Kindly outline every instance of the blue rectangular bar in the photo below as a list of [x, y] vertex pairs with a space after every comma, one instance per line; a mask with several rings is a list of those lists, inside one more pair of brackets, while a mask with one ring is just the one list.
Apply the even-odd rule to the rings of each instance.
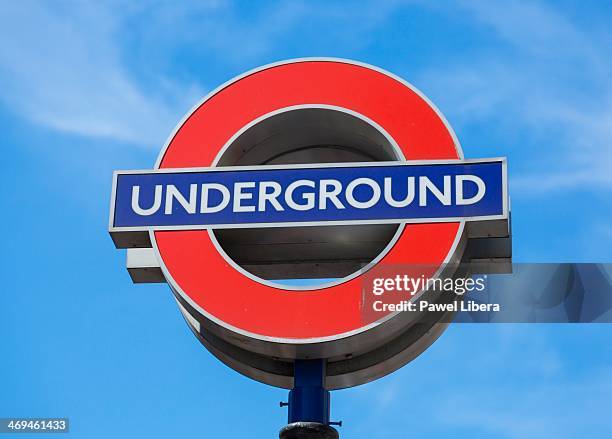
[[301, 165], [138, 171], [124, 171], [115, 173], [111, 219], [111, 230], [222, 228], [286, 225], [344, 224], [407, 222], [440, 222], [444, 221], [500, 219], [507, 219], [507, 198], [506, 163], [504, 159], [434, 162], [400, 162], [318, 165]]

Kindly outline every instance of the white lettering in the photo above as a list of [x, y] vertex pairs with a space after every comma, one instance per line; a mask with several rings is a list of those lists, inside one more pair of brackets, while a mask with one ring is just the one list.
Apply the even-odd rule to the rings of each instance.
[[429, 178], [424, 176], [419, 176], [419, 206], [427, 206], [427, 193], [428, 189], [443, 205], [451, 205], [451, 176], [443, 176], [444, 188], [442, 193]]
[[[456, 205], [467, 205], [474, 204], [481, 200], [484, 196], [486, 191], [486, 187], [484, 181], [480, 178], [476, 176], [472, 175], [458, 175], [455, 177], [456, 193]], [[464, 190], [463, 183], [467, 181], [475, 183], [477, 187], [477, 194], [470, 198], [464, 198]]]
[[288, 206], [292, 209], [300, 211], [304, 211], [309, 210], [314, 208], [315, 204], [315, 194], [308, 192], [303, 194], [302, 197], [307, 202], [303, 204], [298, 204], [294, 201], [293, 196], [293, 192], [299, 187], [308, 187], [315, 188], [315, 183], [311, 180], [298, 180], [293, 182], [287, 187], [285, 195], [285, 200]]
[[[284, 211], [284, 209], [280, 203], [277, 199], [280, 194], [281, 194], [282, 188], [280, 184], [276, 182], [270, 181], [265, 181], [260, 183], [259, 189], [258, 210], [262, 212], [266, 210], [266, 202], [270, 202], [276, 211]], [[271, 193], [266, 192], [268, 188], [272, 189]]]
[[143, 216], [148, 216], [153, 214], [157, 212], [161, 206], [162, 196], [162, 185], [155, 185], [154, 200], [153, 204], [150, 208], [142, 209], [140, 206], [139, 202], [140, 186], [132, 186], [132, 193], [131, 206], [133, 211], [137, 214]]
[[[357, 178], [349, 183], [346, 189], [346, 198], [349, 204], [354, 207], [361, 209], [369, 208], [375, 205], [379, 200], [381, 195], [381, 191], [380, 187], [377, 182], [369, 178]], [[357, 186], [366, 185], [371, 187], [373, 193], [371, 198], [367, 201], [362, 202], [355, 199], [353, 193]]]
[[[218, 212], [224, 209], [229, 204], [230, 194], [229, 190], [224, 186], [220, 184], [216, 183], [206, 183], [201, 185], [201, 200], [200, 213], [213, 213]], [[222, 196], [222, 200], [218, 205], [214, 206], [209, 206], [209, 190], [216, 190], [220, 192]]]
[[169, 185], [166, 187], [165, 214], [173, 214], [173, 201], [176, 199], [180, 205], [184, 208], [186, 212], [190, 214], [194, 214], [196, 210], [197, 196], [197, 184], [190, 184], [190, 189], [189, 200], [187, 200], [175, 185]]
[[407, 194], [405, 200], [398, 201], [393, 199], [392, 192], [392, 178], [388, 177], [384, 178], [384, 196], [385, 200], [390, 206], [398, 208], [406, 207], [412, 203], [415, 197], [415, 177], [411, 176], [407, 178]]
[[[330, 200], [335, 207], [339, 209], [344, 209], [345, 207], [338, 198], [338, 196], [342, 190], [342, 184], [338, 180], [330, 179], [324, 179], [320, 181], [319, 194], [319, 210], [327, 210], [327, 200]], [[327, 189], [332, 186], [332, 190]]]
[[234, 184], [233, 212], [251, 212], [255, 211], [255, 206], [244, 206], [240, 203], [244, 200], [249, 200], [253, 198], [253, 194], [243, 192], [243, 189], [254, 188], [256, 184], [253, 182], [238, 182]]

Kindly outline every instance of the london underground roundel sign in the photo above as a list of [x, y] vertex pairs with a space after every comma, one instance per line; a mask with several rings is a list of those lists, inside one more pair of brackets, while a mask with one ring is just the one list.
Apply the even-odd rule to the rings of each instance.
[[327, 358], [329, 388], [347, 387], [374, 379], [404, 364], [425, 349], [443, 331], [443, 325], [415, 325], [398, 313], [364, 313], [363, 275], [376, 264], [427, 264], [430, 277], [451, 262], [461, 262], [469, 239], [495, 236], [507, 230], [506, 164], [504, 159], [465, 160], [459, 143], [445, 119], [421, 93], [404, 81], [377, 68], [349, 61], [330, 59], [302, 59], [273, 64], [246, 73], [214, 90], [182, 120], [163, 148], [153, 170], [115, 172], [109, 230], [117, 247], [128, 248], [128, 268], [135, 282], [167, 281], [184, 315], [200, 341], [225, 363], [256, 379], [283, 387], [291, 387], [291, 361], [296, 358]]

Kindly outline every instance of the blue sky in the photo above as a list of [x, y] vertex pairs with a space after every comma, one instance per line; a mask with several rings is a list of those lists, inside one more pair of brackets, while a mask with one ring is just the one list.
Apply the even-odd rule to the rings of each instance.
[[[338, 56], [371, 63], [404, 77], [430, 97], [453, 125], [467, 157], [505, 156], [509, 158], [515, 262], [609, 261], [612, 242], [612, 32], [612, 5], [603, 1], [490, 1], [252, 2], [232, 3], [219, 0], [192, 2], [5, 2], [0, 13], [0, 122], [4, 162], [1, 224], [5, 231], [2, 255], [3, 284], [0, 296], [0, 416], [70, 416], [73, 438], [225, 436], [275, 437], [287, 414], [277, 405], [287, 392], [253, 382], [224, 367], [199, 345], [185, 325], [166, 285], [132, 285], [124, 268], [124, 253], [115, 249], [106, 231], [111, 174], [114, 169], [150, 168], [172, 127], [206, 92], [243, 71], [272, 61], [303, 56]], [[609, 437], [612, 433], [608, 407], [612, 386], [612, 328], [606, 325], [454, 325], [419, 359], [378, 382], [333, 393], [332, 418], [344, 420], [343, 437], [558, 437]]]

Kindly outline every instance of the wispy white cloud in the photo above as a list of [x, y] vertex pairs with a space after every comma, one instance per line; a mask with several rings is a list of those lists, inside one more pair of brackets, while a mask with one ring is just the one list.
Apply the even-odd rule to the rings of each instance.
[[[276, 3], [247, 12], [238, 4], [222, 0], [177, 2], [139, 2], [127, 4], [123, 2], [10, 2], [4, 5], [0, 20], [0, 79], [4, 85], [0, 98], [7, 107], [36, 123], [58, 131], [86, 136], [107, 138], [129, 143], [158, 148], [184, 113], [202, 97], [206, 71], [184, 73], [194, 58], [214, 59], [217, 64], [248, 64], [266, 56], [299, 23], [309, 18], [319, 18], [320, 9], [302, 1], [291, 1]], [[191, 58], [182, 62], [176, 59], [177, 53], [189, 52]], [[175, 71], [162, 73], [174, 61]], [[138, 63], [155, 66], [153, 71], [148, 71]]]
[[64, 132], [87, 136], [102, 137], [158, 148], [183, 112], [193, 103], [200, 92], [195, 84], [180, 85], [165, 78], [157, 78], [158, 89], [145, 89], [130, 73], [124, 61], [125, 54], [121, 53], [116, 31], [120, 18], [107, 2], [6, 2], [0, 15], [0, 74], [3, 85], [1, 97], [5, 104], [35, 122], [47, 127]]
[[512, 189], [522, 191], [527, 188], [531, 194], [585, 187], [612, 186], [612, 178], [609, 171], [612, 165], [612, 63], [608, 42], [611, 34], [601, 35], [601, 31], [582, 27], [556, 10], [539, 2], [515, 0], [502, 3], [475, 0], [460, 2], [459, 11], [471, 20], [474, 25], [482, 27], [497, 44], [498, 50], [482, 50], [465, 57], [451, 67], [423, 72], [422, 80], [444, 103], [455, 120], [464, 123], [480, 122], [503, 128], [508, 132], [519, 129], [539, 147], [528, 149], [523, 145], [516, 146], [516, 152], [530, 153], [535, 158], [549, 157], [547, 168], [532, 173], [525, 167], [519, 170]]
[[[399, 3], [393, 0], [365, 4], [359, 8], [347, 8], [345, 4], [316, 4], [304, 1], [285, 1], [252, 7], [222, 0], [203, 1], [165, 2], [10, 2], [4, 5], [0, 20], [0, 79], [4, 85], [0, 98], [5, 105], [33, 122], [58, 131], [85, 136], [106, 138], [154, 148], [158, 148], [181, 116], [202, 96], [206, 72], [190, 71], [188, 65], [194, 58], [214, 59], [216, 64], [256, 65], [290, 35], [296, 36], [296, 28], [321, 30], [310, 34], [324, 41], [330, 33], [346, 43], [362, 40], [370, 30], [383, 24]], [[177, 54], [187, 52], [190, 56], [184, 62], [177, 62]], [[362, 38], [352, 38], [358, 32]]]
[[[529, 139], [532, 159], [555, 157], [555, 162], [546, 166], [546, 172], [520, 165], [513, 173], [513, 190], [533, 193], [587, 186], [612, 186], [612, 98], [610, 34], [601, 37], [602, 30], [585, 28], [551, 7], [539, 2], [516, 0], [500, 3], [481, 0], [454, 2], [429, 2], [421, 0], [391, 0], [359, 3], [359, 7], [345, 3], [289, 1], [248, 8], [223, 0], [201, 2], [138, 2], [127, 5], [102, 2], [14, 2], [5, 4], [0, 19], [0, 78], [4, 85], [1, 97], [4, 104], [37, 123], [63, 132], [114, 139], [158, 148], [185, 111], [202, 96], [208, 78], [201, 62], [193, 72], [187, 63], [176, 62], [178, 54], [188, 53], [190, 58], [212, 59], [214, 65], [235, 65], [236, 72], [281, 55], [278, 48], [285, 47], [288, 56], [320, 53], [304, 51], [306, 46], [330, 49], [336, 43], [347, 53], [368, 46], [380, 32], [409, 7], [424, 8], [458, 21], [466, 29], [482, 31], [493, 44], [476, 47], [444, 66], [424, 67], [418, 72], [411, 65], [411, 75], [451, 117], [453, 124], [481, 124]], [[515, 162], [527, 148], [517, 144], [513, 155]]]
[[308, 2], [298, 1], [287, 1], [268, 5], [263, 3], [249, 5], [225, 0], [197, 1], [190, 0], [181, 2], [158, 2], [153, 5], [148, 2], [141, 2], [130, 11], [130, 15], [138, 18], [133, 25], [143, 46], [156, 46], [163, 52], [190, 49], [192, 54], [213, 55], [216, 62], [235, 62], [241, 64], [267, 55], [300, 20], [311, 14], [312, 10]]

